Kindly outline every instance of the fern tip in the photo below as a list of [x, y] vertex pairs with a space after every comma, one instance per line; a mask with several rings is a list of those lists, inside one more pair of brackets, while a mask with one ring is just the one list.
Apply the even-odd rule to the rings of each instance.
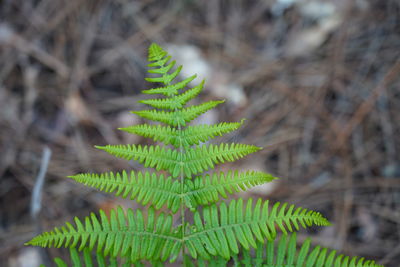
[[103, 146], [95, 145], [94, 147], [97, 149], [105, 151], [107, 151], [107, 146]]
[[66, 178], [71, 179], [78, 182], [83, 178], [81, 172], [80, 174], [70, 175], [66, 176]]
[[24, 246], [38, 246], [39, 244], [39, 242], [37, 242], [39, 237], [40, 237], [40, 235], [38, 236], [33, 237], [30, 241], [24, 243]]
[[162, 48], [157, 44], [158, 43], [152, 42], [149, 47], [149, 50], [156, 49]]

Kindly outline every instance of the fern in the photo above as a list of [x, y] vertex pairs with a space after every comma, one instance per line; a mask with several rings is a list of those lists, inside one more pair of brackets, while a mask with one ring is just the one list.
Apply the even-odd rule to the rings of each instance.
[[[240, 266], [251, 267], [255, 266], [274, 267], [292, 267], [296, 266], [319, 267], [325, 266], [328, 267], [359, 267], [357, 266], [371, 267], [378, 266], [372, 261], [362, 258], [346, 256], [342, 254], [338, 255], [336, 251], [318, 246], [310, 250], [311, 242], [310, 238], [305, 240], [300, 247], [297, 247], [297, 238], [295, 233], [290, 235], [283, 235], [278, 239], [272, 241], [258, 242], [255, 249], [247, 250], [243, 250], [242, 255], [232, 257], [231, 262], [231, 266]], [[198, 266], [207, 266], [219, 267], [226, 266], [229, 261], [221, 257], [214, 257], [210, 260], [201, 260], [198, 262]], [[189, 255], [185, 255], [185, 262], [187, 266], [197, 266], [193, 264], [193, 259]]]
[[186, 178], [191, 178], [191, 174], [197, 174], [210, 169], [214, 168], [215, 164], [223, 163], [227, 161], [231, 162], [243, 157], [248, 154], [258, 151], [260, 148], [254, 146], [243, 144], [227, 144], [223, 143], [218, 146], [212, 145], [204, 145], [191, 148], [187, 148], [185, 152], [181, 153], [177, 150], [156, 146], [126, 145], [118, 145], [96, 146], [96, 148], [103, 150], [115, 156], [129, 160], [133, 159], [138, 161], [146, 167], [151, 167], [157, 170], [165, 170], [171, 173], [175, 178], [182, 174], [186, 176]]
[[162, 213], [157, 216], [152, 208], [149, 208], [147, 218], [144, 218], [143, 214], [139, 209], [135, 212], [128, 208], [126, 216], [120, 206], [116, 210], [112, 210], [109, 219], [101, 209], [100, 212], [100, 221], [92, 212], [91, 216], [85, 218], [83, 222], [75, 217], [75, 226], [69, 223], [59, 229], [57, 228], [50, 232], [46, 232], [32, 239], [28, 244], [46, 247], [54, 246], [58, 248], [62, 246], [73, 248], [79, 246], [79, 251], [87, 247], [92, 251], [96, 246], [96, 251], [106, 256], [110, 254], [112, 257], [121, 256], [129, 258], [132, 262], [142, 259], [160, 259], [165, 260], [172, 255], [178, 255], [183, 243], [181, 238], [182, 227], [173, 228], [172, 223], [172, 216]]
[[[75, 267], [82, 267], [80, 266], [91, 267], [95, 266], [104, 267], [114, 267], [121, 266], [125, 267], [132, 266], [133, 263], [136, 266], [142, 266], [137, 262], [133, 262], [129, 260], [124, 260], [119, 264], [116, 257], [108, 257], [108, 259], [101, 253], [97, 253], [94, 261], [90, 251], [87, 247], [83, 249], [83, 258], [82, 260], [77, 249], [75, 248], [70, 248], [69, 251], [72, 264]], [[67, 267], [68, 265], [65, 261], [57, 257], [54, 260], [56, 267]]]
[[[276, 228], [285, 233], [288, 231], [292, 232], [294, 228], [299, 230], [299, 224], [305, 227], [313, 225], [329, 225], [329, 223], [320, 213], [300, 208], [294, 209], [293, 205], [286, 209], [287, 204], [283, 204], [281, 208], [278, 202], [270, 208], [269, 202], [259, 199], [255, 207], [252, 206], [252, 199], [248, 200], [244, 207], [243, 200], [239, 198], [238, 202], [234, 200], [227, 205], [223, 202], [220, 206], [212, 205], [204, 208], [202, 217], [199, 212], [195, 212], [194, 217], [194, 224], [187, 236], [187, 240], [185, 244], [192, 256], [196, 259], [198, 254], [203, 258], [208, 258], [209, 255], [219, 255], [229, 260], [232, 252], [235, 254], [239, 253], [237, 240], [245, 250], [251, 247], [256, 247], [256, 240], [264, 243], [264, 237], [272, 241], [276, 235]], [[205, 247], [201, 246], [205, 243]], [[245, 206], [245, 213], [243, 211]]]
[[[78, 267], [83, 261], [88, 267], [93, 265], [91, 252], [95, 251], [99, 266], [105, 266], [107, 257], [112, 267], [118, 264], [141, 266], [144, 260], [161, 267], [165, 261], [175, 262], [181, 256], [184, 266], [193, 266], [195, 260], [199, 266], [225, 266], [232, 263], [236, 266], [266, 266], [270, 267], [317, 266], [380, 266], [371, 261], [341, 256], [318, 247], [309, 251], [310, 241], [306, 240], [297, 250], [295, 232], [310, 226], [326, 226], [330, 223], [320, 213], [285, 203], [271, 203], [267, 200], [240, 199], [219, 203], [221, 199], [254, 186], [270, 182], [276, 179], [273, 175], [261, 172], [232, 170], [225, 172], [211, 172], [217, 164], [234, 161], [262, 149], [253, 145], [229, 143], [222, 143], [218, 145], [203, 143], [236, 130], [242, 125], [244, 121], [206, 125], [187, 125], [205, 112], [224, 102], [223, 100], [211, 101], [189, 106], [188, 102], [200, 94], [205, 82], [186, 90], [187, 85], [197, 77], [194, 75], [182, 81], [173, 83], [181, 69], [160, 46], [153, 44], [149, 48], [149, 82], [162, 84], [162, 86], [142, 91], [150, 95], [161, 94], [161, 97], [141, 100], [140, 103], [148, 105], [151, 109], [131, 112], [142, 117], [162, 124], [141, 124], [119, 129], [161, 142], [165, 145], [108, 145], [95, 147], [114, 156], [128, 160], [135, 160], [156, 171], [127, 171], [103, 173], [81, 173], [68, 177], [77, 182], [149, 206], [135, 211], [128, 208], [126, 212], [120, 207], [111, 211], [109, 217], [102, 210], [83, 219], [75, 218], [74, 222], [35, 237], [26, 244], [36, 246], [69, 248], [72, 261]], [[58, 266], [66, 266], [65, 262], [58, 258], [54, 260]], [[174, 214], [179, 214], [179, 223], [174, 222]], [[279, 231], [283, 236], [277, 240]], [[83, 258], [78, 254], [83, 250]], [[187, 217], [187, 211], [193, 215]]]
[[277, 179], [271, 175], [260, 172], [251, 171], [239, 173], [239, 171], [223, 173], [216, 173], [212, 176], [208, 175], [204, 177], [200, 176], [192, 180], [185, 180], [184, 191], [180, 193], [180, 184], [178, 180], [174, 179], [170, 176], [166, 177], [148, 172], [137, 172], [131, 171], [129, 175], [124, 171], [121, 173], [116, 173], [92, 174], [86, 173], [70, 176], [70, 178], [78, 182], [108, 193], [115, 193], [115, 195], [125, 198], [129, 197], [131, 200], [135, 200], [143, 205], [151, 203], [155, 209], [159, 209], [165, 205], [174, 213], [176, 213], [184, 200], [187, 207], [193, 209], [200, 205], [206, 205], [217, 202], [221, 196], [226, 198], [228, 193], [243, 191], [250, 187], [262, 184]]
[[179, 146], [187, 147], [195, 144], [199, 144], [217, 136], [221, 136], [226, 133], [228, 133], [237, 129], [242, 125], [243, 121], [239, 123], [222, 123], [214, 125], [205, 125], [189, 126], [185, 129], [180, 131], [176, 128], [172, 128], [169, 126], [153, 125], [141, 124], [119, 129], [129, 133], [136, 134], [145, 137], [151, 138], [155, 141], [161, 141], [166, 145], [170, 144], [176, 147], [181, 147]]

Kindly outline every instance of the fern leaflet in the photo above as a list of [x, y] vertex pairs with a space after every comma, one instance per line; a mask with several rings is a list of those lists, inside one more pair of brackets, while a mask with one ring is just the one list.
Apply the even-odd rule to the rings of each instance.
[[141, 124], [119, 129], [126, 132], [139, 135], [145, 137], [151, 138], [155, 141], [161, 141], [166, 145], [170, 144], [176, 147], [182, 146], [187, 147], [195, 144], [199, 145], [201, 142], [205, 142], [212, 138], [228, 133], [237, 129], [243, 124], [243, 120], [240, 122], [226, 123], [222, 123], [211, 125], [199, 125], [189, 126], [180, 132], [175, 128], [169, 126], [155, 125]]
[[149, 105], [156, 108], [164, 109], [168, 109], [172, 110], [176, 109], [180, 109], [189, 101], [195, 97], [200, 93], [202, 89], [204, 84], [204, 79], [199, 85], [188, 90], [182, 94], [175, 96], [171, 98], [155, 99], [149, 99], [138, 101], [141, 103]]
[[215, 107], [219, 104], [225, 101], [210, 101], [201, 104], [192, 106], [175, 111], [167, 112], [166, 111], [150, 110], [133, 111], [131, 112], [139, 116], [150, 120], [162, 122], [168, 124], [172, 126], [176, 126], [180, 125], [185, 126], [187, 122], [189, 122], [196, 118], [200, 115], [209, 110]]
[[198, 76], [194, 75], [182, 81], [175, 84], [168, 85], [164, 87], [152, 88], [153, 89], [143, 90], [142, 93], [147, 94], [162, 94], [166, 96], [172, 96], [178, 94], [178, 90], [182, 89], [193, 80]]
[[[212, 205], [204, 208], [202, 221], [199, 211], [194, 213], [194, 225], [187, 237], [186, 245], [192, 257], [197, 258], [199, 254], [203, 258], [207, 258], [211, 255], [219, 255], [228, 259], [234, 254], [238, 254], [239, 252], [237, 241], [246, 249], [251, 247], [256, 247], [256, 240], [263, 243], [265, 238], [272, 240], [276, 237], [276, 227], [284, 233], [291, 232], [295, 230], [299, 230], [299, 224], [305, 228], [312, 225], [326, 226], [330, 224], [320, 213], [308, 210], [300, 207], [295, 209], [294, 204], [287, 208], [287, 204], [280, 205], [280, 203], [274, 204], [271, 209], [268, 200], [263, 203], [259, 198], [253, 210], [252, 199], [249, 199], [246, 206], [244, 207], [242, 199], [231, 201], [228, 207], [224, 202], [220, 206]], [[245, 213], [242, 212], [245, 208]]]
[[[342, 254], [338, 254], [334, 249], [330, 251], [326, 248], [317, 247], [310, 249], [311, 240], [308, 237], [298, 248], [297, 243], [297, 235], [294, 233], [290, 235], [282, 235], [279, 239], [271, 241], [267, 239], [266, 243], [257, 242], [256, 249], [244, 250], [240, 256], [234, 256], [232, 265], [236, 266], [251, 267], [300, 267], [304, 266], [311, 267], [384, 267], [373, 261], [362, 258], [346, 256]], [[199, 266], [206, 266], [223, 267], [227, 266], [227, 260], [221, 257], [214, 257], [209, 261], [199, 261]], [[187, 266], [195, 266], [192, 259], [189, 255], [185, 255]]]
[[218, 146], [212, 145], [205, 146], [207, 145], [187, 149], [186, 153], [179, 153], [175, 150], [167, 149], [163, 147], [157, 146], [125, 145], [116, 145], [96, 146], [96, 148], [103, 150], [115, 156], [129, 160], [133, 159], [138, 161], [146, 167], [153, 167], [157, 170], [166, 170], [175, 178], [179, 176], [181, 170], [185, 176], [189, 178], [194, 175], [209, 169], [214, 168], [215, 164], [223, 163], [227, 161], [232, 162], [249, 154], [258, 151], [260, 148], [251, 145], [230, 143], [232, 144], [225, 144], [223, 143]]
[[111, 215], [109, 219], [101, 209], [100, 212], [100, 220], [92, 213], [90, 217], [85, 217], [84, 224], [77, 218], [75, 218], [75, 228], [72, 224], [68, 223], [60, 229], [56, 228], [50, 232], [45, 232], [29, 241], [28, 245], [47, 247], [59, 247], [63, 246], [73, 248], [79, 245], [79, 251], [87, 247], [92, 251], [97, 243], [97, 252], [102, 253], [106, 256], [110, 254], [113, 257], [120, 256], [129, 258], [132, 261], [143, 260], [141, 259], [155, 260], [159, 259], [164, 260], [168, 259], [171, 255], [177, 256], [182, 246], [181, 233], [181, 228], [172, 228], [172, 216], [162, 213], [156, 216], [153, 208], [148, 209], [147, 221], [145, 220], [141, 211], [139, 210], [135, 213], [129, 208], [126, 215], [120, 206], [115, 210], [111, 210]]
[[193, 202], [197, 205], [208, 205], [217, 202], [221, 196], [225, 198], [227, 197], [227, 193], [232, 194], [236, 192], [244, 191], [248, 188], [270, 182], [278, 178], [266, 173], [251, 171], [243, 172], [233, 171], [229, 171], [226, 173], [222, 172], [195, 178], [193, 181], [187, 179], [188, 193], [186, 193], [196, 200]]
[[74, 180], [85, 185], [95, 188], [108, 193], [115, 193], [115, 195], [125, 198], [129, 197], [131, 200], [135, 200], [143, 205], [151, 203], [154, 208], [158, 210], [166, 204], [172, 213], [176, 213], [181, 205], [183, 200], [187, 207], [193, 210], [200, 205], [206, 205], [217, 202], [221, 197], [227, 197], [227, 193], [232, 194], [253, 186], [269, 182], [277, 178], [265, 173], [251, 171], [238, 173], [238, 171], [232, 172], [215, 174], [204, 177], [197, 177], [193, 180], [186, 180], [183, 193], [179, 191], [181, 186], [178, 180], [173, 180], [171, 176], [167, 177], [148, 172], [137, 172], [131, 171], [129, 175], [125, 170], [121, 173], [111, 173], [96, 174], [84, 173], [68, 177]]
[[179, 193], [180, 183], [176, 180], [172, 180], [172, 176], [166, 177], [154, 173], [144, 172], [137, 172], [131, 171], [129, 175], [124, 171], [121, 173], [116, 173], [90, 174], [86, 173], [68, 176], [78, 182], [88, 186], [93, 187], [105, 192], [110, 193], [114, 192], [116, 196], [120, 196], [124, 198], [128, 197], [132, 200], [135, 200], [143, 205], [146, 205], [150, 202], [155, 209], [160, 209], [165, 204], [173, 213], [177, 212], [181, 204], [181, 197]]

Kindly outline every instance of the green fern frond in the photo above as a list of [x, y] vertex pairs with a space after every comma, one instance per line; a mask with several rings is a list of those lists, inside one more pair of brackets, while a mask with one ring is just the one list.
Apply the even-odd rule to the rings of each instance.
[[181, 201], [184, 201], [187, 207], [193, 210], [200, 205], [206, 205], [217, 202], [221, 197], [227, 197], [227, 192], [231, 194], [251, 187], [269, 182], [275, 179], [272, 175], [260, 172], [250, 171], [245, 172], [231, 171], [225, 174], [223, 172], [203, 177], [197, 177], [192, 181], [186, 179], [183, 193], [179, 193], [181, 184], [178, 180], [173, 180], [171, 176], [167, 177], [148, 172], [137, 172], [131, 171], [129, 175], [125, 170], [121, 173], [111, 173], [113, 172], [99, 174], [85, 173], [74, 175], [69, 177], [77, 182], [107, 193], [112, 193], [123, 198], [128, 198], [144, 205], [150, 203], [157, 211], [165, 205], [170, 209], [172, 213], [176, 213], [181, 206]]
[[178, 177], [182, 171], [184, 175], [188, 178], [201, 172], [214, 168], [215, 164], [234, 161], [256, 151], [260, 150], [261, 148], [251, 145], [230, 143], [230, 144], [223, 143], [217, 146], [215, 145], [205, 145], [187, 149], [184, 153], [180, 153], [176, 150], [168, 149], [164, 147], [156, 146], [126, 145], [117, 145], [95, 146], [97, 148], [105, 151], [115, 156], [129, 160], [133, 159], [138, 161], [146, 167], [151, 167], [157, 170], [167, 170], [174, 177]]
[[178, 164], [176, 164], [172, 174], [175, 178], [178, 176], [181, 168], [186, 177], [190, 177], [197, 174], [214, 168], [216, 164], [227, 162], [232, 162], [245, 156], [252, 153], [256, 152], [262, 148], [251, 145], [244, 144], [226, 143], [222, 143], [218, 145], [206, 145], [190, 148], [187, 149], [184, 154], [178, 154]]
[[172, 228], [172, 216], [162, 213], [156, 216], [153, 208], [148, 209], [147, 221], [144, 217], [141, 211], [137, 209], [136, 214], [129, 208], [126, 215], [120, 206], [116, 210], [112, 210], [109, 219], [101, 209], [100, 212], [100, 220], [92, 213], [90, 217], [86, 217], [83, 223], [75, 216], [75, 228], [72, 224], [68, 223], [60, 229], [56, 227], [53, 231], [41, 233], [26, 244], [30, 245], [48, 247], [63, 247], [73, 248], [79, 246], [79, 251], [87, 247], [92, 251], [97, 243], [97, 252], [102, 253], [106, 256], [110, 254], [113, 257], [120, 256], [129, 258], [131, 261], [144, 260], [166, 260], [172, 255], [176, 257], [179, 253], [182, 246], [181, 235], [181, 228]]
[[171, 144], [175, 146], [175, 147], [179, 147], [180, 143], [179, 138], [179, 134], [178, 129], [174, 128], [175, 127], [160, 125], [139, 124], [123, 128], [118, 128], [118, 129], [132, 134], [136, 134], [148, 138], [152, 138], [155, 142], [159, 141], [164, 143], [166, 145]]
[[180, 82], [173, 84], [168, 85], [164, 87], [152, 88], [153, 89], [143, 90], [142, 93], [147, 94], [162, 94], [166, 96], [172, 96], [177, 94], [178, 92], [178, 90], [180, 90], [186, 87], [187, 85], [188, 84], [198, 76], [196, 75], [194, 75], [187, 78]]
[[[96, 266], [101, 267], [143, 267], [147, 266], [140, 261], [132, 261], [126, 258], [122, 259], [115, 257], [110, 256], [106, 257], [101, 253], [96, 253], [95, 258], [96, 258], [94, 261], [94, 257], [91, 252], [88, 248], [83, 248], [83, 255], [75, 248], [69, 248], [69, 254], [71, 261], [71, 267], [92, 267]], [[57, 257], [54, 258], [54, 262], [57, 267], [66, 267], [68, 266], [67, 262]], [[152, 260], [151, 263], [153, 267], [160, 267], [164, 266], [163, 262], [157, 261]]]
[[130, 198], [131, 200], [135, 200], [143, 205], [152, 204], [154, 208], [158, 210], [166, 204], [168, 208], [175, 214], [178, 210], [181, 203], [181, 199], [179, 193], [180, 183], [176, 180], [173, 181], [171, 176], [167, 177], [148, 172], [137, 172], [131, 171], [129, 175], [125, 170], [121, 173], [111, 173], [113, 172], [98, 174], [83, 173], [68, 177], [78, 182], [100, 190], [107, 193], [112, 193], [123, 198]]
[[94, 146], [99, 149], [107, 152], [112, 155], [128, 160], [132, 160], [133, 159], [138, 161], [146, 167], [151, 167], [156, 169], [157, 171], [162, 170], [173, 170], [177, 162], [178, 153], [176, 150], [168, 149], [158, 146], [124, 145], [108, 145], [104, 146]]
[[227, 193], [232, 194], [236, 192], [244, 191], [252, 187], [270, 182], [278, 178], [269, 174], [261, 172], [251, 171], [243, 172], [233, 171], [229, 171], [226, 173], [221, 172], [210, 175], [206, 175], [203, 177], [196, 177], [195, 179], [186, 181], [188, 195], [190, 196], [190, 200], [198, 205], [208, 205], [217, 202], [221, 196], [225, 198], [227, 197]]
[[159, 77], [148, 77], [144, 79], [149, 82], [159, 83], [163, 83], [167, 85], [170, 84], [171, 81], [177, 77], [180, 72], [182, 68], [182, 66], [179, 66], [173, 73], [169, 74], [164, 73], [163, 76]]
[[[81, 259], [81, 255], [79, 255], [77, 248], [69, 248], [69, 252], [72, 264], [73, 267], [83, 267], [81, 266], [90, 267], [96, 266], [109, 267], [116, 267], [120, 266], [124, 267], [139, 266], [141, 265], [133, 263], [129, 260], [124, 260], [122, 264], [118, 264], [117, 258], [109, 256], [107, 260], [101, 253], [96, 253], [96, 260], [97, 264], [93, 264], [93, 259], [91, 252], [88, 248], [83, 248], [83, 259]], [[66, 267], [68, 266], [66, 262], [60, 258], [56, 257], [54, 261], [57, 267]]]
[[149, 105], [155, 108], [166, 109], [174, 110], [175, 109], [180, 109], [189, 101], [195, 97], [201, 92], [204, 85], [204, 79], [199, 85], [192, 88], [179, 95], [170, 98], [156, 99], [148, 99], [139, 101], [139, 103], [141, 103]]
[[189, 107], [174, 111], [169, 112], [163, 111], [159, 111], [154, 109], [150, 110], [132, 111], [131, 113], [133, 113], [143, 118], [155, 121], [163, 122], [172, 126], [179, 126], [177, 125], [185, 126], [187, 122], [189, 122], [196, 118], [200, 115], [211, 109], [224, 102], [223, 100], [221, 101], [211, 101], [203, 103], [199, 105], [194, 105]]
[[[153, 42], [148, 49], [149, 72], [151, 77], [145, 79], [150, 82], [161, 83], [158, 87], [141, 91], [145, 94], [160, 94], [164, 96], [138, 101], [155, 109], [131, 112], [143, 118], [162, 123], [162, 125], [142, 124], [119, 129], [126, 132], [152, 139], [173, 147], [154, 145], [108, 145], [95, 147], [115, 156], [128, 160], [136, 160], [144, 166], [168, 172], [164, 175], [148, 171], [93, 174], [83, 173], [68, 177], [80, 183], [148, 206], [134, 212], [128, 208], [126, 214], [121, 207], [111, 211], [108, 217], [101, 209], [98, 216], [92, 214], [82, 220], [75, 218], [75, 224], [68, 223], [64, 226], [38, 235], [25, 244], [46, 247], [70, 247], [70, 254], [74, 267], [82, 265], [93, 266], [91, 251], [96, 250], [99, 266], [105, 266], [106, 257], [110, 257], [110, 266], [119, 264], [143, 266], [142, 261], [148, 261], [156, 266], [163, 266], [162, 262], [168, 259], [173, 263], [181, 254], [184, 266], [223, 266], [290, 267], [382, 267], [371, 261], [343, 256], [319, 247], [310, 250], [310, 240], [305, 241], [297, 250], [295, 233], [287, 240], [286, 234], [314, 225], [325, 226], [331, 224], [320, 213], [292, 205], [275, 203], [258, 199], [254, 206], [252, 198], [245, 202], [240, 198], [227, 203], [216, 204], [220, 199], [237, 192], [277, 179], [269, 174], [253, 171], [242, 172], [231, 171], [208, 174], [204, 172], [214, 169], [215, 165], [227, 162], [232, 162], [261, 149], [252, 145], [231, 143], [211, 144], [201, 143], [238, 129], [244, 122], [223, 123], [208, 125], [187, 126], [191, 121], [224, 101], [210, 101], [190, 106], [185, 106], [202, 91], [204, 81], [190, 89], [186, 89], [188, 84], [195, 79], [196, 74], [179, 82], [172, 83], [182, 69], [163, 48]], [[57, 266], [66, 266], [63, 260], [55, 259]], [[284, 235], [277, 244], [276, 237], [279, 231]], [[164, 213], [158, 210], [164, 207], [168, 210]], [[179, 209], [179, 218], [175, 223], [176, 214]], [[83, 261], [79, 252], [83, 250]], [[193, 216], [187, 215], [188, 208]], [[197, 260], [195, 265], [192, 258]]]
[[296, 208], [292, 204], [288, 209], [286, 204], [281, 205], [277, 203], [270, 207], [268, 200], [263, 202], [260, 198], [253, 209], [252, 199], [249, 199], [245, 207], [242, 199], [231, 201], [228, 207], [224, 202], [219, 206], [213, 205], [204, 208], [202, 219], [199, 212], [195, 212], [194, 217], [194, 225], [188, 234], [185, 243], [192, 257], [196, 258], [199, 256], [203, 258], [208, 258], [212, 255], [219, 255], [228, 259], [234, 254], [239, 254], [238, 241], [245, 250], [256, 246], [256, 240], [263, 243], [265, 238], [272, 241], [275, 237], [278, 229], [285, 233], [299, 230], [299, 224], [305, 228], [312, 225], [325, 226], [331, 224], [320, 213], [308, 210], [300, 207]]
[[[334, 250], [329, 250], [318, 246], [310, 250], [311, 239], [306, 239], [298, 248], [296, 233], [288, 235], [283, 235], [278, 239], [271, 241], [267, 240], [266, 243], [257, 242], [256, 249], [244, 250], [238, 255], [234, 255], [231, 260], [231, 266], [260, 267], [319, 267], [384, 267], [373, 261], [355, 257], [351, 257], [339, 254]], [[204, 261], [198, 266], [208, 266], [223, 267], [227, 266], [227, 260], [219, 256], [215, 257], [208, 261]], [[186, 262], [194, 261], [189, 255], [185, 255]]]
[[148, 61], [152, 62], [155, 61], [154, 63], [149, 64], [149, 67], [159, 66], [163, 66], [166, 62], [160, 63], [160, 62], [164, 57], [168, 55], [168, 54], [162, 47], [155, 43], [153, 43], [149, 46], [148, 51]]
[[244, 120], [240, 122], [226, 123], [225, 122], [217, 124], [211, 125], [199, 125], [189, 126], [181, 131], [181, 135], [177, 129], [169, 126], [157, 125], [142, 124], [130, 126], [125, 128], [119, 128], [119, 130], [149, 138], [151, 138], [155, 141], [160, 141], [167, 145], [171, 144], [175, 147], [184, 146], [182, 147], [187, 147], [195, 144], [199, 145], [201, 142], [205, 142], [212, 138], [228, 133], [237, 129], [242, 125]]
[[149, 69], [148, 72], [150, 73], [161, 74], [165, 74], [167, 73], [175, 66], [176, 62], [175, 60], [173, 61], [168, 64], [158, 68], [153, 69]]
[[150, 67], [156, 67], [148, 70], [149, 73], [162, 74], [162, 77], [153, 77], [145, 78], [146, 81], [153, 82], [163, 83], [167, 85], [181, 72], [182, 66], [179, 66], [173, 73], [169, 74], [167, 73], [175, 66], [175, 61], [168, 63], [171, 58], [165, 50], [158, 45], [153, 43], [149, 48], [148, 61], [153, 62], [147, 65]]
[[[69, 256], [71, 260], [71, 267], [92, 267], [96, 266], [101, 267], [143, 267], [147, 266], [140, 261], [132, 261], [126, 258], [122, 259], [115, 257], [110, 256], [106, 257], [103, 254], [99, 253], [92, 255], [91, 251], [87, 248], [83, 248], [83, 255], [75, 248], [69, 248]], [[66, 267], [68, 266], [67, 262], [57, 257], [53, 259], [57, 267]], [[153, 267], [159, 267], [164, 266], [163, 262], [159, 261], [150, 261]]]
[[225, 134], [233, 131], [239, 128], [243, 124], [244, 120], [240, 122], [236, 122], [228, 123], [225, 122], [211, 125], [201, 125], [189, 126], [183, 130], [182, 135], [183, 146], [188, 146], [196, 144], [200, 144], [200, 142], [205, 142], [217, 136], [221, 136]]
[[[373, 261], [366, 260], [362, 258], [345, 256], [341, 254], [337, 256], [337, 252], [334, 250], [329, 251], [328, 249], [318, 246], [311, 250], [310, 249], [311, 241], [308, 237], [302, 244], [300, 248], [297, 248], [297, 241], [296, 232], [288, 236], [283, 235], [278, 242], [274, 242], [268, 241], [266, 245], [259, 243], [257, 249], [259, 251], [258, 256], [258, 261], [265, 264], [261, 266], [275, 266], [290, 267], [295, 265], [297, 266], [318, 267], [322, 266], [349, 267], [383, 267], [377, 264]], [[251, 251], [245, 251], [244, 254], [249, 254]], [[267, 254], [263, 257], [264, 252]]]

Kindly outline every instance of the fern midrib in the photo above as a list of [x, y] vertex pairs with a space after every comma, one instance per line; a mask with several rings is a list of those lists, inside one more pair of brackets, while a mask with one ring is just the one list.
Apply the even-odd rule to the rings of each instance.
[[[184, 191], [184, 180], [185, 182], [184, 169], [183, 154], [186, 152], [182, 142], [182, 127], [180, 123], [178, 123], [177, 127], [178, 127], [177, 131], [179, 140], [179, 146], [178, 153], [183, 155], [179, 157], [179, 165], [181, 166], [180, 171], [180, 182], [181, 184], [180, 189], [180, 193], [181, 195]], [[185, 251], [185, 245], [183, 241], [186, 235], [185, 230], [185, 206], [184, 202], [181, 197], [180, 205], [181, 207], [181, 216], [182, 234], [181, 238], [182, 246], [182, 255], [184, 255]], [[179, 116], [181, 114], [177, 113], [182, 109], [184, 105], [179, 108], [175, 106], [173, 115]], [[171, 98], [176, 99], [180, 97], [178, 96], [176, 96]], [[168, 86], [170, 85], [171, 81], [169, 81], [167, 85]]]
[[[185, 180], [184, 173], [184, 162], [182, 161], [183, 157], [181, 155], [179, 163], [181, 167], [180, 172], [180, 180], [181, 184], [180, 191], [180, 195], [183, 194], [184, 190], [184, 184]], [[184, 240], [185, 236], [185, 225], [184, 227], [185, 221], [185, 208], [184, 201], [182, 201], [182, 196], [181, 199], [181, 213], [182, 233], [182, 240]], [[178, 123], [179, 143], [179, 150], [178, 152], [183, 155], [184, 155], [185, 151], [185, 149], [182, 143], [182, 135], [181, 137], [182, 131], [180, 123], [179, 125]], [[183, 242], [182, 253], [184, 254], [185, 247]]]

